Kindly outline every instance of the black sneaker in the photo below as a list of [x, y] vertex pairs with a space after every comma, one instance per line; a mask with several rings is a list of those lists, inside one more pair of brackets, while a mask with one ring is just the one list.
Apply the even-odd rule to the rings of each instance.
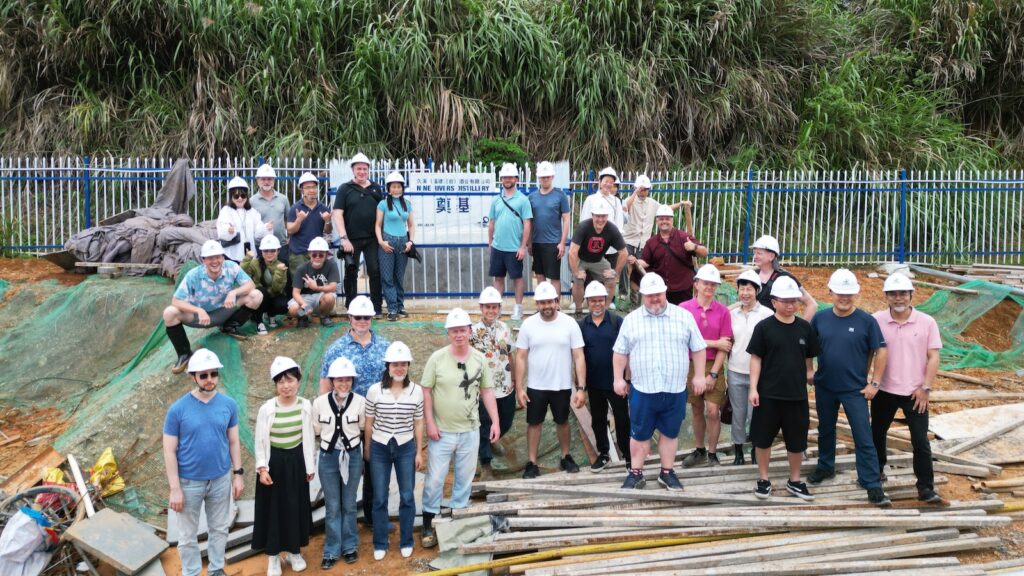
[[389, 321], [394, 322], [398, 320], [398, 314], [396, 313], [389, 313], [387, 317], [388, 322]]
[[770, 498], [772, 491], [772, 486], [770, 480], [764, 480], [758, 479], [756, 485], [754, 492], [755, 496], [761, 499], [766, 499]]
[[337, 563], [338, 559], [330, 557], [324, 557], [321, 562], [320, 566], [321, 570], [327, 570], [333, 567]]
[[703, 464], [707, 462], [707, 451], [703, 448], [697, 448], [683, 459], [682, 464], [683, 468], [691, 468], [700, 464]]
[[638, 474], [628, 473], [626, 478], [621, 487], [623, 489], [643, 489], [646, 485], [646, 481], [643, 473]]
[[809, 492], [805, 483], [798, 481], [797, 482], [791, 481], [787, 481], [786, 488], [788, 492], [797, 497], [806, 501], [812, 501], [816, 498]]
[[658, 484], [670, 491], [677, 492], [682, 491], [683, 487], [681, 483], [678, 479], [673, 470], [668, 470], [670, 471], [660, 473], [658, 479]]
[[310, 321], [308, 316], [304, 315], [298, 317], [297, 322], [297, 328], [306, 328], [310, 325]]
[[172, 367], [171, 372], [174, 374], [178, 374], [182, 373], [187, 369], [187, 365], [191, 357], [191, 352], [179, 355], [175, 363]]
[[606, 454], [600, 454], [595, 461], [590, 467], [590, 472], [597, 473], [603, 470], [607, 467], [610, 462], [610, 457]]
[[827, 479], [834, 478], [835, 474], [834, 470], [830, 471], [825, 470], [820, 468], [816, 468], [808, 477], [808, 482], [813, 485], [819, 484]]
[[713, 452], [709, 452], [707, 456], [708, 459], [707, 464], [710, 467], [719, 466], [720, 462], [718, 458], [717, 453]]
[[872, 488], [867, 490], [868, 500], [871, 504], [881, 507], [886, 507], [891, 506], [892, 502], [889, 496], [880, 488]]
[[248, 339], [246, 335], [240, 332], [238, 324], [227, 324], [221, 327], [221, 332], [224, 334], [232, 337], [237, 340], [244, 341]]
[[322, 316], [320, 319], [321, 326], [326, 327], [330, 327], [334, 325], [334, 322], [332, 318], [328, 316]]
[[942, 502], [942, 497], [936, 492], [932, 489], [922, 489], [918, 491], [918, 500], [927, 503], [938, 503]]
[[399, 310], [397, 314], [402, 317], [405, 318], [409, 318], [409, 314], [404, 308]]
[[527, 462], [524, 468], [523, 477], [524, 479], [528, 479], [537, 478], [540, 474], [540, 469], [535, 463], [531, 462]]
[[566, 455], [561, 459], [560, 464], [560, 469], [568, 473], [579, 473], [579, 467], [575, 462], [571, 455]]
[[358, 551], [351, 551], [353, 552], [344, 553], [343, 558], [344, 562], [348, 564], [355, 564], [358, 560]]

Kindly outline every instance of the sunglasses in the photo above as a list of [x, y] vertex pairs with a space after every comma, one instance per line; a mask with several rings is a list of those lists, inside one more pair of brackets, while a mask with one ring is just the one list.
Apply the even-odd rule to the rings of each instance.
[[322, 258], [326, 257], [327, 253], [325, 252], [309, 252], [309, 256], [312, 258]]
[[205, 380], [219, 377], [219, 371], [215, 371], [200, 373], [198, 373], [195, 375], [198, 380]]
[[233, 197], [231, 198], [246, 198], [249, 194], [245, 192], [232, 192], [231, 196]]
[[909, 291], [890, 291], [885, 293], [887, 296], [900, 297], [906, 297], [910, 296], [911, 292]]
[[351, 321], [369, 321], [373, 318], [370, 316], [350, 316]]

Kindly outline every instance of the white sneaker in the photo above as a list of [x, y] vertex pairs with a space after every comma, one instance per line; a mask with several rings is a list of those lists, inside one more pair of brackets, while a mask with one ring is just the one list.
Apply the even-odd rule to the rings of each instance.
[[387, 551], [385, 550], [374, 550], [374, 559], [377, 561], [383, 560], [385, 558]]
[[568, 310], [569, 313], [575, 313], [576, 311], [576, 306], [575, 302], [571, 302], [569, 305]]
[[276, 320], [276, 316], [272, 315], [266, 315], [266, 325], [271, 329], [278, 328], [278, 323]]
[[401, 554], [403, 558], [410, 558], [413, 552], [413, 547], [404, 547], [400, 549]]
[[268, 557], [267, 576], [282, 576], [282, 571], [280, 557], [276, 555], [272, 555]]
[[511, 316], [511, 320], [522, 320], [522, 304], [514, 304], [513, 311]]
[[257, 329], [257, 334], [261, 336], [264, 336], [268, 334], [267, 326], [262, 322], [258, 324]]
[[290, 565], [293, 571], [298, 572], [304, 571], [307, 566], [306, 562], [303, 557], [299, 554], [290, 553], [286, 556], [286, 560]]

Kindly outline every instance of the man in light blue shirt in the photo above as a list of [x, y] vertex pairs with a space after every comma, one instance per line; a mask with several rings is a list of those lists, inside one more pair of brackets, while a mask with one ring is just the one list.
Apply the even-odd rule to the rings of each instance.
[[533, 214], [531, 204], [527, 197], [515, 189], [518, 182], [518, 170], [514, 164], [507, 163], [502, 166], [499, 175], [503, 191], [491, 202], [488, 221], [488, 240], [490, 247], [489, 275], [494, 278], [494, 287], [503, 295], [506, 275], [514, 281], [515, 303], [511, 320], [520, 320], [522, 316], [522, 303], [524, 294], [523, 263], [531, 235]]
[[[646, 483], [643, 474], [643, 464], [650, 451], [650, 441], [656, 428], [661, 433], [658, 445], [661, 466], [658, 483], [670, 491], [681, 491], [683, 487], [673, 471], [679, 429], [685, 416], [687, 398], [686, 383], [689, 367], [687, 355], [679, 352], [687, 350], [695, 368], [692, 383], [697, 394], [704, 393], [706, 386], [705, 371], [707, 346], [691, 314], [676, 306], [669, 305], [666, 297], [667, 285], [657, 273], [647, 273], [639, 285], [644, 305], [626, 316], [613, 348], [614, 392], [622, 396], [629, 394], [631, 467], [622, 488], [642, 489]], [[628, 364], [632, 380], [628, 383], [623, 375]]]

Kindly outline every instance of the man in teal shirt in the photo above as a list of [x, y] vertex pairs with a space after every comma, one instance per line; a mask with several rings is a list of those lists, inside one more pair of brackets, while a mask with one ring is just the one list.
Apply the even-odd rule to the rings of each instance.
[[527, 246], [531, 236], [533, 213], [529, 199], [517, 190], [518, 170], [514, 164], [505, 163], [499, 173], [502, 191], [491, 203], [488, 221], [488, 240], [490, 247], [489, 275], [494, 277], [494, 287], [503, 295], [506, 275], [514, 281], [515, 303], [511, 320], [520, 320], [522, 316], [522, 304], [524, 295], [523, 262], [528, 250]]

